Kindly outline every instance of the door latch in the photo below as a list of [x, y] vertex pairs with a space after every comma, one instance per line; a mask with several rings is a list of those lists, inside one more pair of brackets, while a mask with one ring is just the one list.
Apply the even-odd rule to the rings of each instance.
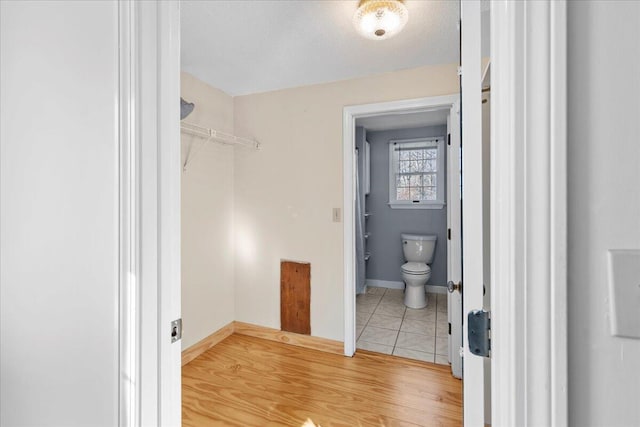
[[181, 318], [171, 322], [171, 343], [174, 343], [182, 338], [182, 320]]
[[489, 357], [490, 355], [491, 344], [490, 337], [490, 314], [488, 311], [480, 310], [474, 310], [470, 312], [469, 311], [467, 321], [469, 350], [472, 354], [484, 357]]

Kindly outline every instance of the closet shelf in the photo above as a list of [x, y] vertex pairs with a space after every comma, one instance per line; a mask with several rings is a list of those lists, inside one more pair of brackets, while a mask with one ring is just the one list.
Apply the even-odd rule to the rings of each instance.
[[227, 133], [186, 122], [181, 122], [181, 131], [200, 137], [214, 140], [223, 144], [242, 146], [248, 148], [260, 149], [260, 143], [253, 139], [240, 137]]
[[259, 150], [261, 146], [259, 142], [252, 139], [240, 137], [213, 129], [186, 122], [181, 122], [180, 124], [181, 132], [206, 139], [207, 140], [195, 150], [189, 150], [183, 166], [183, 170], [186, 170], [187, 165], [197, 153], [207, 142], [212, 141], [224, 144]]

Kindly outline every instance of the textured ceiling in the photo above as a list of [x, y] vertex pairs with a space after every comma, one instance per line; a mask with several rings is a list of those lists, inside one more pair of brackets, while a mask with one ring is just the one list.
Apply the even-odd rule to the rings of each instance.
[[403, 32], [391, 39], [379, 41], [365, 39], [356, 32], [352, 24], [352, 17], [357, 5], [357, 0], [322, 0], [196, 1], [182, 0], [181, 5], [182, 70], [233, 96], [346, 79], [433, 64], [457, 62], [459, 41], [457, 23], [459, 12], [459, 1], [409, 0], [405, 3], [409, 11], [409, 20]]

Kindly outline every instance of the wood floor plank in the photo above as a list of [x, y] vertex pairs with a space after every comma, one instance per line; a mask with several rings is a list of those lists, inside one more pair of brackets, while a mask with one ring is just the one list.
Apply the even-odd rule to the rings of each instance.
[[319, 426], [462, 426], [462, 383], [451, 376], [448, 367], [361, 351], [351, 358], [241, 335], [234, 334], [183, 367], [183, 426], [291, 426], [300, 427], [308, 420]]

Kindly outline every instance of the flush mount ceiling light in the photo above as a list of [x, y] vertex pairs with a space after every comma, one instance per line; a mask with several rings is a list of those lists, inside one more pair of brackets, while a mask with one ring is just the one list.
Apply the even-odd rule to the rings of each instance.
[[399, 33], [404, 27], [408, 20], [408, 11], [403, 0], [360, 0], [359, 6], [354, 15], [353, 21], [356, 28], [364, 37], [371, 39], [380, 40], [389, 38]]

